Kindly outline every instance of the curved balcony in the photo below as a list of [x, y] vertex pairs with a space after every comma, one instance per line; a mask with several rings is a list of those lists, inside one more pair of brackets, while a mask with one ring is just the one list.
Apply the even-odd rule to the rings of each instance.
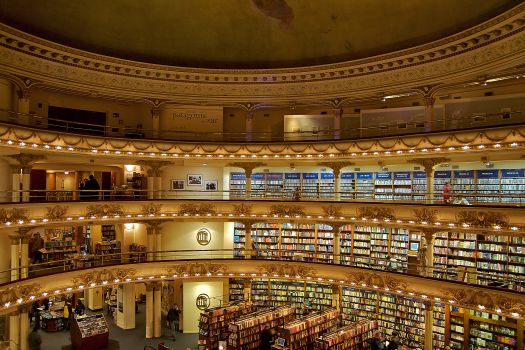
[[101, 257], [92, 257], [92, 266], [86, 268], [87, 257], [63, 262], [64, 271], [51, 270], [42, 265], [30, 266], [32, 277], [0, 286], [0, 313], [7, 313], [18, 306], [49, 295], [70, 293], [96, 287], [126, 283], [149, 282], [178, 279], [206, 280], [232, 278], [276, 278], [295, 281], [307, 281], [332, 284], [338, 286], [349, 286], [361, 289], [387, 291], [421, 300], [437, 301], [473, 309], [482, 308], [487, 311], [507, 315], [514, 318], [525, 318], [525, 294], [506, 288], [483, 287], [462, 281], [437, 279], [425, 276], [431, 272], [422, 270], [416, 274], [410, 274], [353, 266], [319, 263], [313, 254], [312, 261], [294, 260], [284, 260], [278, 257], [259, 259], [248, 250], [244, 259], [232, 259], [233, 250], [200, 250], [198, 251], [172, 251], [144, 252], [155, 261], [138, 262], [137, 253], [117, 255], [120, 260], [112, 263], [104, 263]]

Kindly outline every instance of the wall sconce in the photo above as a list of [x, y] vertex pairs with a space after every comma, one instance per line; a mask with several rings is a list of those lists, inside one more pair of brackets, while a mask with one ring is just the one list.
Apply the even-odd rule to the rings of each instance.
[[135, 165], [126, 165], [124, 166], [126, 171], [129, 172], [133, 172], [135, 168]]
[[128, 231], [135, 229], [134, 228], [134, 223], [125, 223], [124, 226], [125, 230]]

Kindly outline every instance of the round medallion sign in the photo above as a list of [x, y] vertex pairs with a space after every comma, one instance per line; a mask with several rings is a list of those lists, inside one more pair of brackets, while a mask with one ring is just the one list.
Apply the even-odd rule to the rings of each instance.
[[196, 297], [196, 305], [199, 310], [203, 310], [207, 309], [210, 305], [210, 299], [208, 295], [204, 293], [201, 294]]
[[202, 229], [199, 229], [196, 236], [197, 242], [201, 245], [207, 245], [210, 243], [211, 239], [211, 234], [209, 230], [205, 228], [200, 228]]

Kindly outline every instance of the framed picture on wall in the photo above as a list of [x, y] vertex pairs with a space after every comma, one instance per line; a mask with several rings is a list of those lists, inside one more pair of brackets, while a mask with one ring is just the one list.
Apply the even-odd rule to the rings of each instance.
[[218, 189], [218, 181], [216, 180], [206, 180], [205, 183], [205, 190], [208, 191], [217, 191]]
[[189, 174], [188, 177], [188, 185], [197, 185], [202, 186], [203, 184], [203, 176], [201, 175], [194, 175]]
[[185, 186], [185, 180], [183, 179], [181, 180], [171, 180], [171, 190], [184, 190]]

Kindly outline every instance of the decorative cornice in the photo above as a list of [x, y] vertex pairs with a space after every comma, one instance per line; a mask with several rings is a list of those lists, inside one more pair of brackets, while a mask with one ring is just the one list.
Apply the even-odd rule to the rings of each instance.
[[353, 285], [360, 287], [386, 288], [390, 289], [394, 294], [397, 290], [404, 291], [407, 289], [407, 283], [401, 279], [396, 278], [383, 274], [372, 272], [359, 272], [355, 273], [350, 273], [346, 274], [347, 280]]
[[142, 166], [147, 167], [149, 168], [147, 172], [148, 176], [151, 177], [160, 177], [162, 173], [161, 168], [170, 165], [174, 163], [170, 161], [154, 160], [140, 160], [136, 162], [136, 164]]
[[241, 168], [244, 169], [246, 177], [251, 177], [253, 170], [256, 168], [262, 167], [267, 165], [266, 163], [260, 162], [232, 162], [234, 163], [229, 163], [228, 166], [233, 167]]
[[304, 208], [305, 207], [294, 205], [272, 205], [270, 208], [270, 214], [276, 216], [292, 217], [292, 218], [298, 215], [305, 215]]
[[118, 204], [111, 203], [109, 204], [96, 204], [88, 205], [86, 209], [86, 217], [90, 217], [119, 216], [123, 214], [122, 206]]
[[393, 85], [416, 86], [449, 80], [457, 76], [473, 75], [481, 69], [517, 59], [523, 52], [523, 4], [475, 27], [428, 44], [379, 56], [341, 63], [302, 68], [259, 70], [223, 70], [170, 67], [129, 61], [85, 52], [43, 40], [4, 25], [0, 26], [0, 53], [4, 63], [2, 69], [7, 72], [14, 72], [41, 81], [41, 85], [62, 86], [73, 80], [77, 86], [86, 85], [85, 89], [105, 91], [137, 98], [159, 98], [213, 101], [221, 100], [242, 101], [281, 100], [283, 95], [296, 96], [305, 99], [323, 96], [327, 98], [341, 98], [350, 93], [375, 90], [382, 91]]
[[300, 265], [298, 266], [289, 262], [284, 264], [269, 264], [259, 265], [257, 269], [264, 275], [268, 277], [294, 277], [305, 278], [309, 277], [312, 278], [317, 276], [317, 270], [311, 267], [307, 267]]
[[422, 208], [420, 209], [414, 209], [414, 218], [419, 222], [433, 223], [437, 221], [437, 210], [435, 210], [427, 208]]
[[56, 205], [52, 207], [46, 207], [47, 212], [45, 217], [49, 220], [55, 221], [58, 220], [65, 220], [68, 209], [68, 206]]
[[28, 220], [28, 213], [27, 209], [21, 208], [14, 208], [10, 209], [6, 208], [1, 208], [0, 211], [0, 223], [6, 223], [10, 222], [11, 223], [23, 221], [21, 222], [27, 222]]
[[473, 211], [460, 211], [456, 213], [456, 218], [459, 225], [466, 225], [474, 227], [485, 228], [505, 228], [509, 227], [508, 218], [507, 216], [499, 212], [487, 211], [483, 211], [479, 210], [477, 211], [471, 210]]
[[214, 215], [216, 214], [216, 210], [214, 205], [207, 203], [193, 204], [195, 203], [186, 203], [180, 205], [179, 215], [206, 215], [211, 214], [209, 215]]
[[525, 304], [516, 301], [507, 297], [503, 297], [496, 292], [473, 290], [466, 288], [457, 288], [455, 289], [443, 289], [441, 292], [449, 298], [457, 303], [476, 310], [482, 306], [483, 308], [500, 310], [500, 312], [510, 313], [517, 312], [523, 314], [525, 311]]
[[22, 153], [18, 153], [20, 154], [9, 155], [5, 156], [14, 160], [23, 168], [30, 167], [34, 162], [47, 158], [43, 155], [38, 154]]
[[156, 216], [160, 215], [162, 207], [162, 204], [155, 203], [151, 202], [152, 203], [143, 204], [141, 207], [141, 211], [144, 215], [149, 216]]
[[435, 167], [441, 164], [448, 162], [450, 162], [450, 158], [440, 157], [433, 157], [431, 158], [416, 158], [410, 159], [409, 158], [408, 163], [417, 164], [423, 166], [427, 175], [431, 174]]
[[0, 303], [3, 305], [18, 299], [22, 299], [26, 300], [30, 298], [30, 296], [34, 296], [38, 294], [41, 290], [41, 286], [37, 283], [31, 283], [27, 284], [13, 286], [10, 286], [5, 289], [0, 290]]
[[380, 221], [392, 221], [396, 220], [396, 219], [391, 208], [371, 207], [362, 207], [357, 210], [357, 216], [361, 218], [370, 219]]
[[342, 214], [342, 206], [339, 206], [333, 205], [332, 204], [327, 206], [322, 206], [322, 209], [325, 214], [330, 217], [340, 217]]
[[87, 288], [92, 284], [102, 284], [123, 282], [127, 279], [130, 279], [134, 277], [136, 273], [135, 269], [128, 268], [124, 269], [120, 268], [105, 268], [101, 270], [96, 269], [85, 273], [81, 273], [73, 278], [71, 281], [74, 286], [82, 285]]
[[189, 275], [196, 276], [200, 275], [204, 276], [208, 274], [226, 273], [228, 270], [227, 266], [223, 264], [207, 263], [209, 262], [203, 263], [198, 262], [194, 263], [187, 263], [175, 264], [167, 268], [167, 274], [171, 276], [175, 275], [180, 276]]
[[234, 205], [234, 208], [233, 213], [238, 216], [247, 216], [251, 214], [252, 212], [252, 206], [244, 203], [242, 203], [238, 205]]

